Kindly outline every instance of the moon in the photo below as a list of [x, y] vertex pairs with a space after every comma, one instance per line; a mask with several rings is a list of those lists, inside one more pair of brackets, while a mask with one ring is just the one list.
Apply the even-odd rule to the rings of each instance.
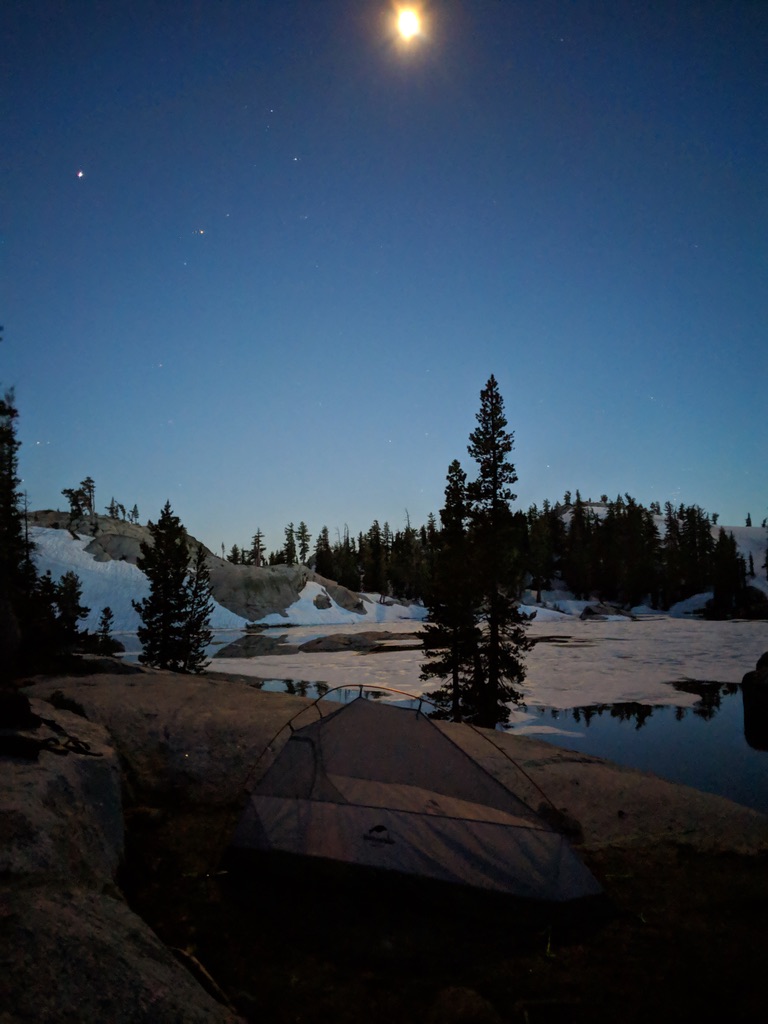
[[412, 7], [405, 7], [399, 9], [397, 17], [397, 27], [400, 37], [407, 41], [420, 34], [421, 28], [421, 20], [418, 11]]

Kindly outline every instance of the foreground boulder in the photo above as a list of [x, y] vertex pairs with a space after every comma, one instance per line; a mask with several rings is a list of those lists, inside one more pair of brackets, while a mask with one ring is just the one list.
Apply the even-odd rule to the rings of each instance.
[[742, 680], [742, 686], [749, 689], [764, 690], [768, 695], [768, 652], [765, 652], [757, 661], [755, 670], [749, 672], [745, 674]]
[[123, 816], [120, 762], [106, 729], [75, 714], [32, 699], [26, 717], [13, 726], [7, 716], [0, 726], [0, 956], [3, 966], [2, 991], [2, 1023], [78, 1021], [82, 1024], [129, 1024], [185, 1021], [218, 1024], [237, 1020], [236, 1016], [206, 993], [150, 929], [126, 904], [114, 881], [123, 857]]
[[754, 749], [764, 751], [768, 750], [768, 651], [758, 659], [755, 669], [745, 674], [741, 685], [744, 719], [744, 733], [747, 743]]
[[177, 803], [217, 806], [236, 804], [242, 798], [257, 759], [289, 718], [309, 702], [286, 694], [262, 694], [256, 687], [243, 682], [146, 670], [128, 677], [107, 674], [42, 681], [26, 689], [28, 695], [48, 700], [58, 692], [81, 708], [88, 719], [104, 725], [121, 757], [124, 792], [131, 803], [154, 805]]
[[14, 1014], [2, 1022], [31, 1021], [55, 1024], [66, 1021], [92, 1024], [223, 1024], [239, 1019], [209, 996], [148, 927], [127, 905], [116, 890], [108, 893], [62, 885], [6, 886], [2, 887], [5, 919], [2, 935], [4, 968], [8, 990], [3, 1003]]
[[104, 728], [68, 711], [54, 709], [47, 703], [32, 701], [30, 720], [21, 729], [0, 729], [0, 794], [0, 832], [4, 838], [0, 850], [0, 876], [47, 883], [56, 880], [97, 889], [112, 882], [123, 856], [123, 819], [119, 760]]

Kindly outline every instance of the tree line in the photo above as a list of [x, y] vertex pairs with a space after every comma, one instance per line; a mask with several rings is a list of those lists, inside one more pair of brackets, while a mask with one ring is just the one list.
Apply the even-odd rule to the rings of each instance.
[[232, 564], [263, 566], [306, 564], [320, 575], [351, 589], [394, 595], [408, 599], [418, 599], [422, 595], [427, 567], [426, 560], [436, 532], [435, 518], [431, 515], [426, 526], [417, 530], [411, 526], [406, 513], [406, 527], [394, 532], [387, 521], [382, 524], [375, 520], [367, 532], [352, 535], [347, 525], [332, 538], [328, 527], [324, 524], [312, 545], [312, 535], [303, 520], [296, 528], [291, 522], [284, 529], [285, 542], [281, 547], [266, 554], [263, 533], [258, 529], [249, 545], [233, 545], [225, 557]]
[[573, 502], [530, 508], [519, 528], [524, 567], [539, 601], [543, 590], [550, 589], [555, 578], [582, 600], [594, 597], [630, 608], [643, 603], [662, 611], [690, 597], [710, 590], [714, 592], [710, 613], [722, 615], [734, 614], [749, 604], [748, 585], [756, 575], [753, 557], [743, 558], [732, 533], [717, 525], [717, 516], [710, 516], [697, 505], [665, 503], [663, 511], [657, 503], [647, 508], [627, 493], [609, 501], [603, 496], [599, 504], [583, 501], [578, 490]]
[[[723, 615], [747, 612], [754, 598], [747, 589], [759, 570], [768, 570], [766, 560], [756, 567], [752, 556], [742, 557], [732, 533], [718, 526], [718, 514], [709, 514], [698, 505], [652, 503], [646, 507], [627, 492], [611, 500], [603, 494], [598, 502], [583, 499], [578, 489], [574, 494], [567, 490], [561, 500], [514, 511], [504, 541], [514, 555], [515, 572], [509, 582], [519, 597], [525, 589], [533, 590], [540, 604], [543, 592], [554, 587], [569, 590], [579, 599], [597, 599], [630, 608], [644, 603], [660, 611], [704, 591], [714, 591], [710, 614]], [[415, 529], [408, 520], [404, 528], [396, 531], [376, 519], [368, 530], [353, 536], [347, 526], [332, 539], [326, 525], [322, 527], [313, 546], [305, 522], [296, 531], [291, 523], [285, 528], [286, 545], [266, 556], [263, 535], [259, 530], [248, 548], [235, 545], [227, 557], [231, 563], [250, 565], [307, 564], [314, 571], [347, 587], [408, 599], [422, 599], [428, 593], [434, 560], [442, 544], [444, 528], [432, 514], [425, 525]]]

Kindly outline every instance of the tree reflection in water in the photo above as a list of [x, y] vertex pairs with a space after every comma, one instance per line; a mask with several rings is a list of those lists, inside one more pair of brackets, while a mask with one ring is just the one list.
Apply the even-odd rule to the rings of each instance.
[[[765, 813], [768, 809], [768, 687], [758, 689], [731, 683], [684, 680], [675, 685], [678, 691], [696, 695], [695, 703], [686, 707], [672, 704], [651, 706], [629, 701], [557, 710], [546, 707], [531, 707], [519, 726], [524, 733], [536, 738], [537, 726], [542, 724], [540, 739], [563, 748], [602, 758], [723, 796]], [[554, 720], [560, 724], [556, 729], [546, 727]]]
[[[653, 715], [656, 706], [631, 701], [623, 702], [595, 704], [563, 710], [539, 708], [539, 714], [543, 716], [548, 711], [551, 718], [558, 719], [561, 715], [572, 717], [575, 722], [588, 727], [595, 718], [605, 715], [623, 722], [635, 721], [635, 729], [641, 729]], [[711, 720], [721, 708], [723, 698], [735, 694], [739, 689], [738, 684], [683, 679], [674, 683], [674, 688], [679, 692], [696, 694], [700, 699], [692, 706], [675, 706], [675, 720], [682, 721], [689, 711], [694, 715], [704, 720]], [[668, 705], [660, 705], [665, 711]]]

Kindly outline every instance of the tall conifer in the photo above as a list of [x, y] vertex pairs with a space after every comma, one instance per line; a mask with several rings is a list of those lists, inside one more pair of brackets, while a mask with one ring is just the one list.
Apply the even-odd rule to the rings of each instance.
[[445, 507], [439, 511], [443, 530], [435, 537], [436, 549], [432, 561], [424, 600], [429, 610], [424, 632], [425, 661], [422, 665], [421, 676], [423, 680], [438, 678], [447, 680], [439, 689], [427, 695], [439, 707], [435, 716], [461, 722], [465, 716], [464, 696], [471, 687], [478, 660], [481, 642], [480, 619], [480, 602], [467, 528], [466, 475], [457, 459], [449, 467], [445, 491]]
[[199, 672], [203, 666], [202, 650], [210, 640], [208, 628], [210, 617], [210, 583], [206, 566], [201, 566], [199, 549], [190, 574], [190, 554], [185, 529], [167, 501], [156, 524], [148, 524], [153, 543], [142, 542], [137, 566], [148, 576], [151, 591], [146, 599], [132, 604], [143, 620], [137, 635], [144, 648], [139, 658], [142, 663], [163, 669], [182, 672]]
[[474, 559], [484, 606], [485, 620], [479, 657], [471, 689], [464, 704], [471, 706], [470, 720], [489, 728], [509, 719], [508, 703], [522, 699], [516, 687], [525, 677], [524, 653], [532, 646], [524, 630], [529, 617], [519, 611], [513, 589], [522, 552], [517, 550], [515, 526], [510, 504], [517, 496], [510, 490], [517, 479], [515, 467], [508, 457], [514, 447], [514, 435], [508, 431], [503, 399], [493, 374], [481, 393], [481, 406], [476, 418], [479, 426], [470, 434], [468, 452], [478, 465], [478, 477], [467, 487], [468, 507], [473, 539]]
[[213, 635], [209, 625], [213, 608], [210, 575], [203, 546], [198, 545], [192, 558], [185, 584], [186, 609], [184, 657], [184, 671], [194, 673], [202, 671], [208, 663], [206, 648], [211, 642]]
[[481, 406], [477, 416], [478, 427], [471, 433], [468, 452], [478, 465], [478, 477], [469, 484], [457, 460], [450, 465], [446, 493], [446, 507], [441, 511], [442, 531], [427, 600], [429, 619], [425, 643], [428, 659], [422, 667], [422, 678], [438, 676], [449, 680], [434, 696], [442, 714], [490, 727], [509, 718], [508, 704], [522, 697], [516, 687], [525, 677], [524, 653], [532, 646], [524, 631], [528, 617], [519, 612], [513, 591], [520, 574], [519, 530], [509, 504], [516, 498], [511, 489], [518, 477], [509, 457], [513, 447], [513, 435], [506, 430], [503, 400], [493, 375], [481, 393]]

